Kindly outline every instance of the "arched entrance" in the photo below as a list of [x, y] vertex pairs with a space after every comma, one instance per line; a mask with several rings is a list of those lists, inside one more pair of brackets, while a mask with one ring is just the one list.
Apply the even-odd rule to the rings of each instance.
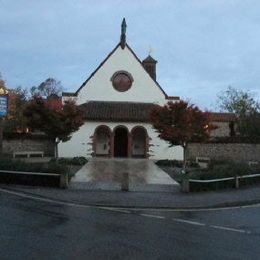
[[111, 130], [106, 126], [100, 126], [96, 128], [94, 138], [94, 150], [95, 156], [101, 156], [108, 157], [110, 154], [110, 142]]
[[146, 158], [147, 156], [147, 134], [146, 129], [140, 126], [136, 126], [138, 127], [133, 128], [131, 132], [132, 134], [132, 157], [139, 158]]
[[128, 155], [128, 130], [124, 127], [117, 127], [114, 132], [114, 157], [127, 157]]

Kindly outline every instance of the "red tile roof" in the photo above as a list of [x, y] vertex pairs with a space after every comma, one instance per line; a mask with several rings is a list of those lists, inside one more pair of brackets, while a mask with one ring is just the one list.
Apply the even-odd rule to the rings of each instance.
[[226, 113], [214, 112], [210, 112], [210, 115], [213, 122], [229, 122], [236, 121], [237, 119], [236, 114], [234, 113]]
[[150, 113], [151, 109], [154, 104], [150, 103], [123, 102], [116, 102], [94, 101], [90, 101], [86, 103], [79, 106], [85, 114], [85, 118], [89, 120], [94, 120], [101, 121], [103, 120], [110, 121], [137, 122], [148, 122], [150, 117]]
[[[79, 106], [84, 113], [87, 120], [108, 121], [136, 122], [149, 122], [150, 116], [150, 112], [154, 104], [152, 103], [125, 102], [98, 101], [90, 101], [86, 103]], [[233, 113], [223, 113], [211, 112], [210, 114], [212, 122], [229, 122], [236, 121], [236, 115]]]
[[62, 92], [62, 96], [71, 97], [76, 96], [76, 94], [72, 92]]

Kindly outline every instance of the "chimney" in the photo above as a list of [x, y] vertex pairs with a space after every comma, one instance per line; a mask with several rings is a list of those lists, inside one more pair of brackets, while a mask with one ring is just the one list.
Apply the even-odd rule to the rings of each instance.
[[152, 78], [156, 81], [156, 64], [158, 62], [149, 55], [148, 56], [148, 57], [142, 61], [142, 64], [144, 68]]

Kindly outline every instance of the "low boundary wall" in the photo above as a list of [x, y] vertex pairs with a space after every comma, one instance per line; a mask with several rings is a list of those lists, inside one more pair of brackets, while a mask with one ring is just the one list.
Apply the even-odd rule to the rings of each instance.
[[196, 157], [207, 157], [213, 160], [231, 160], [239, 162], [243, 162], [256, 161], [260, 162], [260, 144], [237, 143], [189, 143], [187, 149], [187, 159], [196, 161]]
[[26, 138], [22, 139], [18, 139], [14, 138], [16, 139], [4, 139], [3, 141], [2, 148], [2, 152], [6, 154], [13, 154], [14, 152], [25, 151], [43, 151], [45, 156], [47, 155], [52, 156], [54, 155], [54, 143], [51, 141], [47, 139], [32, 139]]

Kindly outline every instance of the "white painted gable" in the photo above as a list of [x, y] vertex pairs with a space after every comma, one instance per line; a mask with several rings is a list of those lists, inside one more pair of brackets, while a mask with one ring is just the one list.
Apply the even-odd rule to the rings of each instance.
[[[119, 44], [116, 48], [99, 68], [77, 92], [77, 104], [79, 105], [91, 101], [112, 101], [135, 102], [145, 102], [163, 104], [166, 102], [165, 98], [165, 94], [157, 84], [145, 70], [140, 62], [133, 53], [127, 44], [123, 50]], [[114, 89], [112, 85], [111, 78], [114, 73], [123, 70], [131, 74], [134, 80], [130, 89], [125, 92], [120, 92]]]

